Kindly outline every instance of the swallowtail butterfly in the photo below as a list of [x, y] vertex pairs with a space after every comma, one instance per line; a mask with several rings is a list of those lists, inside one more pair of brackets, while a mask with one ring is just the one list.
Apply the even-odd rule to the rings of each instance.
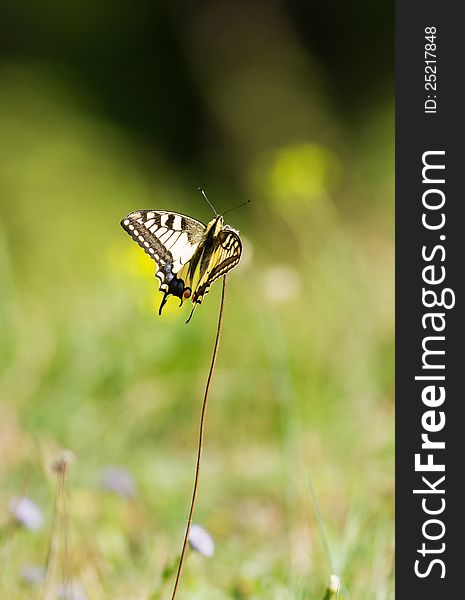
[[239, 262], [242, 250], [242, 244], [237, 231], [224, 224], [223, 215], [218, 215], [206, 225], [192, 218], [178, 213], [161, 210], [138, 210], [127, 215], [121, 222], [122, 227], [157, 264], [156, 276], [159, 281], [159, 288], [164, 294], [159, 310], [160, 315], [169, 295], [177, 296], [182, 301], [190, 297], [194, 305], [188, 320], [189, 321], [197, 304], [201, 304], [213, 281], [225, 274]]

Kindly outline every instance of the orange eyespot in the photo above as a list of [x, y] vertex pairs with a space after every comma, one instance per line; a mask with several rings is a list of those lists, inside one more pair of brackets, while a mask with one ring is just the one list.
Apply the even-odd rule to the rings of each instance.
[[185, 290], [183, 295], [186, 299], [190, 297], [191, 295], [191, 290], [187, 289], [188, 290]]

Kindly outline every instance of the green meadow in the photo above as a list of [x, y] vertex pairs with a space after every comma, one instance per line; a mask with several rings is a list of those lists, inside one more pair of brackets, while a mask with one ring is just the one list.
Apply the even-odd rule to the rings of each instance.
[[[169, 598], [185, 529], [193, 481], [201, 404], [215, 337], [222, 283], [217, 281], [187, 326], [190, 303], [170, 298], [160, 318], [157, 313], [161, 299], [153, 263], [120, 227], [119, 222], [130, 211], [144, 208], [174, 210], [208, 223], [213, 213], [196, 188], [203, 187], [219, 213], [250, 199], [251, 203], [227, 215], [225, 221], [239, 231], [244, 245], [241, 263], [228, 275], [221, 342], [209, 400], [200, 486], [194, 521], [211, 533], [216, 549], [211, 557], [189, 548], [177, 598], [206, 600], [313, 599], [337, 598], [328, 588], [333, 573], [343, 582], [338, 598], [393, 599], [393, 322], [393, 128], [390, 71], [351, 95], [349, 107], [339, 95], [339, 71], [302, 43], [288, 22], [267, 16], [245, 7], [228, 20], [209, 4], [202, 17], [184, 19], [167, 9], [164, 17], [176, 33], [154, 40], [154, 78], [145, 100], [143, 68], [137, 72], [137, 33], [147, 15], [141, 7], [134, 16], [122, 1], [107, 31], [102, 14], [80, 13], [87, 38], [74, 23], [77, 2], [42, 20], [13, 49], [0, 56], [0, 498], [0, 599], [149, 600]], [[36, 529], [15, 510], [14, 498], [32, 500], [43, 518]], [[73, 453], [64, 477], [52, 467], [64, 449]], [[135, 74], [116, 84], [110, 65]], [[158, 65], [165, 51], [170, 76]], [[91, 64], [92, 48], [105, 65]], [[128, 479], [108, 482], [116, 470]], [[363, 77], [372, 77], [368, 55]], [[220, 37], [223, 18], [232, 26]]]

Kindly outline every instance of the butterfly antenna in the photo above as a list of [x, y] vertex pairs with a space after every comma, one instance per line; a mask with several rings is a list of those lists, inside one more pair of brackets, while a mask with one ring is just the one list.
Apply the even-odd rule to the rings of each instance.
[[227, 214], [245, 205], [250, 203], [251, 201], [252, 200], [247, 200], [247, 201], [240, 204], [232, 208], [227, 210], [222, 216], [224, 217]]
[[199, 187], [198, 189], [201, 193], [207, 202], [214, 212], [215, 216], [218, 216], [218, 214], [216, 210], [210, 201], [209, 201], [207, 196], [205, 192], [202, 188]]

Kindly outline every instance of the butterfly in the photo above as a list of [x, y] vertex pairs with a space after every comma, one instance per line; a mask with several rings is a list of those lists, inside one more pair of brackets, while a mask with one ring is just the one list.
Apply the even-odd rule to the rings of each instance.
[[206, 225], [196, 219], [174, 212], [162, 210], [139, 210], [130, 213], [122, 219], [121, 224], [123, 228], [156, 263], [157, 267], [155, 276], [159, 279], [159, 289], [164, 295], [159, 308], [159, 316], [170, 294], [179, 298], [182, 306], [184, 300], [190, 297], [193, 303], [193, 307], [187, 322], [189, 322], [197, 305], [201, 304], [213, 281], [225, 274], [239, 263], [242, 251], [242, 244], [237, 231], [225, 224], [223, 215], [217, 215]]

